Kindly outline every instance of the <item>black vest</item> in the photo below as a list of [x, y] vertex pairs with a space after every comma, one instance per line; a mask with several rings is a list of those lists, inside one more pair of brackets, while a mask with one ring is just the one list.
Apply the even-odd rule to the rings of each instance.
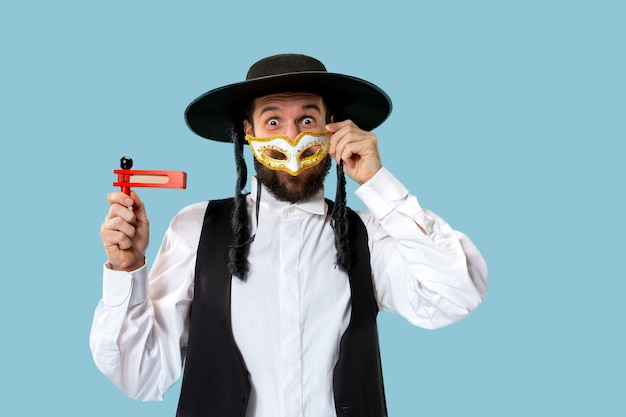
[[[189, 337], [177, 417], [244, 417], [251, 388], [248, 370], [234, 339], [231, 320], [231, 276], [227, 268], [228, 248], [231, 237], [231, 214], [233, 206], [233, 199], [210, 201], [206, 212], [198, 248], [195, 276], [193, 301], [191, 306]], [[353, 264], [349, 273], [352, 310], [349, 324], [341, 339], [339, 357], [334, 370], [333, 384], [337, 417], [387, 417], [376, 322], [378, 309], [373, 290], [366, 228], [356, 213], [348, 209], [350, 227], [350, 240], [353, 245]]]

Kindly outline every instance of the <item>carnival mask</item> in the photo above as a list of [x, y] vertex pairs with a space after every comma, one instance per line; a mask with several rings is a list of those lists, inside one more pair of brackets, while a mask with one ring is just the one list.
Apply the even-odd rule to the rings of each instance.
[[278, 134], [267, 138], [259, 138], [246, 134], [246, 138], [256, 159], [266, 167], [273, 170], [283, 170], [294, 176], [298, 175], [302, 170], [313, 167], [323, 161], [328, 153], [329, 146], [330, 132], [325, 131], [323, 132], [302, 132], [293, 140], [283, 135]]

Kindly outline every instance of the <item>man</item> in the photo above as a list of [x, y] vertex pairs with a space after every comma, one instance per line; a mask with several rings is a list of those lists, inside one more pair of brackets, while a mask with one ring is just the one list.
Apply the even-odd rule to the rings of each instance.
[[[191, 103], [186, 112], [187, 125], [197, 134], [208, 139], [234, 142], [238, 177], [235, 198], [194, 204], [181, 210], [171, 222], [149, 275], [145, 258], [149, 232], [145, 205], [136, 194], [110, 193], [110, 208], [100, 232], [108, 259], [104, 269], [103, 298], [96, 308], [90, 343], [96, 365], [127, 395], [142, 400], [159, 400], [180, 376], [185, 365], [177, 416], [386, 416], [386, 409], [375, 319], [379, 309], [396, 313], [418, 326], [433, 329], [458, 321], [477, 308], [486, 293], [487, 265], [471, 241], [432, 212], [422, 209], [416, 200], [382, 164], [373, 130], [385, 120], [391, 111], [391, 101], [379, 87], [358, 78], [328, 72], [322, 63], [308, 56], [291, 54], [268, 57], [251, 66], [245, 81], [212, 90]], [[344, 173], [360, 185], [356, 193], [369, 209], [357, 215], [345, 207]], [[337, 201], [324, 200], [323, 182], [333, 158], [338, 165]], [[255, 157], [256, 175], [250, 195], [243, 194], [247, 175], [242, 151], [247, 141]]]

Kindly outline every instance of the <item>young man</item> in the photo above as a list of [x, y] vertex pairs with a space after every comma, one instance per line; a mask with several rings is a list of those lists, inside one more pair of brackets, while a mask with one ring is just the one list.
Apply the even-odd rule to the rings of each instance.
[[[375, 135], [370, 131], [382, 123], [391, 112], [391, 101], [379, 87], [358, 78], [328, 72], [321, 62], [308, 56], [291, 54], [267, 57], [251, 66], [245, 81], [212, 90], [191, 103], [186, 112], [187, 125], [197, 134], [208, 139], [235, 142], [238, 174], [236, 198], [195, 204], [181, 210], [171, 223], [149, 274], [145, 259], [149, 230], [144, 204], [136, 194], [110, 193], [110, 208], [100, 232], [108, 259], [104, 269], [103, 298], [96, 308], [90, 342], [96, 364], [126, 395], [143, 400], [159, 400], [184, 371], [177, 416], [387, 416], [376, 328], [378, 309], [397, 313], [417, 326], [435, 329], [462, 319], [478, 307], [487, 291], [487, 267], [471, 240], [433, 213], [421, 208], [416, 200], [382, 164]], [[369, 210], [357, 214], [345, 207], [344, 173], [360, 185], [356, 192]], [[256, 175], [250, 195], [242, 194], [247, 174], [242, 152], [247, 141], [255, 157]], [[337, 201], [324, 200], [323, 182], [333, 159], [338, 165]]]

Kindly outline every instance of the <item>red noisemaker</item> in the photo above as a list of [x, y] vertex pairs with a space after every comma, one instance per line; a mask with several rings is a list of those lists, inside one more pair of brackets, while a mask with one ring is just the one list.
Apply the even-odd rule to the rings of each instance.
[[113, 183], [113, 186], [117, 186], [121, 187], [121, 191], [129, 196], [131, 187], [158, 188], [177, 188], [186, 189], [186, 173], [182, 171], [148, 170], [131, 170], [133, 163], [131, 157], [123, 156], [120, 161], [120, 169], [113, 172], [118, 175], [118, 181]]

